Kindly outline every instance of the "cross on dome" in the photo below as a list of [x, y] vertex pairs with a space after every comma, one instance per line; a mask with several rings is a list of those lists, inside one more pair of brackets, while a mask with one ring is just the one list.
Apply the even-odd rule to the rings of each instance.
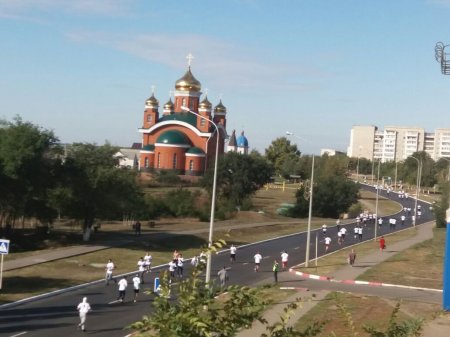
[[153, 85], [151, 86], [152, 94], [154, 95], [156, 87], [157, 86]]
[[208, 93], [208, 89], [206, 88], [205, 88], [205, 93], [206, 97]]
[[190, 68], [193, 58], [194, 58], [192, 54], [193, 53], [189, 53], [186, 58], [188, 59], [188, 65]]

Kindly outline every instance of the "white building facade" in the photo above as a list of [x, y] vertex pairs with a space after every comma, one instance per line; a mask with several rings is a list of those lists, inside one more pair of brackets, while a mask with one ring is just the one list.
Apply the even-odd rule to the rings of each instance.
[[450, 158], [450, 128], [444, 128], [436, 129], [434, 133], [425, 132], [424, 128], [416, 127], [408, 127], [386, 126], [384, 130], [379, 130], [377, 126], [353, 126], [350, 135], [350, 143], [347, 152], [348, 157], [357, 157], [375, 160], [379, 159], [383, 162], [394, 161], [403, 161], [417, 151], [426, 151], [432, 159], [437, 160], [443, 157]]

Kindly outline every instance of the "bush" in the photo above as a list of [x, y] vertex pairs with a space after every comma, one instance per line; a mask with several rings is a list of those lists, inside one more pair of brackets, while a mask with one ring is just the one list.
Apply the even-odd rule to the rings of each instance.
[[348, 217], [351, 218], [355, 218], [355, 217], [360, 215], [363, 211], [363, 209], [362, 205], [358, 202], [350, 206], [348, 210]]

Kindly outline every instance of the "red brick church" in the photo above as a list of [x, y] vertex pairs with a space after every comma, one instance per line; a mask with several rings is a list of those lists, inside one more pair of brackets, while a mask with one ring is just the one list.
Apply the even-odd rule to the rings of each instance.
[[[221, 101], [213, 108], [205, 93], [202, 98], [201, 84], [191, 72], [190, 57], [187, 72], [175, 83], [174, 100], [170, 97], [168, 101], [163, 107], [163, 114], [159, 114], [159, 102], [155, 97], [154, 92], [145, 102], [145, 108], [143, 116], [143, 124], [139, 131], [142, 135], [142, 147], [140, 151], [139, 170], [158, 171], [167, 170], [186, 175], [203, 175], [206, 168], [214, 165], [217, 136], [219, 139], [219, 155], [223, 154], [225, 141], [227, 137], [226, 124], [227, 109]], [[182, 109], [182, 105], [212, 121], [218, 126], [219, 134], [217, 134], [215, 127], [208, 121]]]

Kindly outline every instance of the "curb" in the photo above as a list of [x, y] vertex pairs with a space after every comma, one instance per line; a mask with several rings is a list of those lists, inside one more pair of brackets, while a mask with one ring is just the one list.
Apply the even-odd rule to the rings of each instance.
[[289, 272], [294, 274], [303, 278], [307, 278], [322, 281], [327, 281], [335, 283], [347, 284], [360, 285], [364, 285], [382, 287], [391, 287], [407, 289], [421, 290], [439, 292], [443, 292], [443, 290], [439, 289], [420, 287], [402, 285], [371, 281], [351, 280], [339, 280], [329, 277], [316, 275], [300, 272], [290, 268]]

